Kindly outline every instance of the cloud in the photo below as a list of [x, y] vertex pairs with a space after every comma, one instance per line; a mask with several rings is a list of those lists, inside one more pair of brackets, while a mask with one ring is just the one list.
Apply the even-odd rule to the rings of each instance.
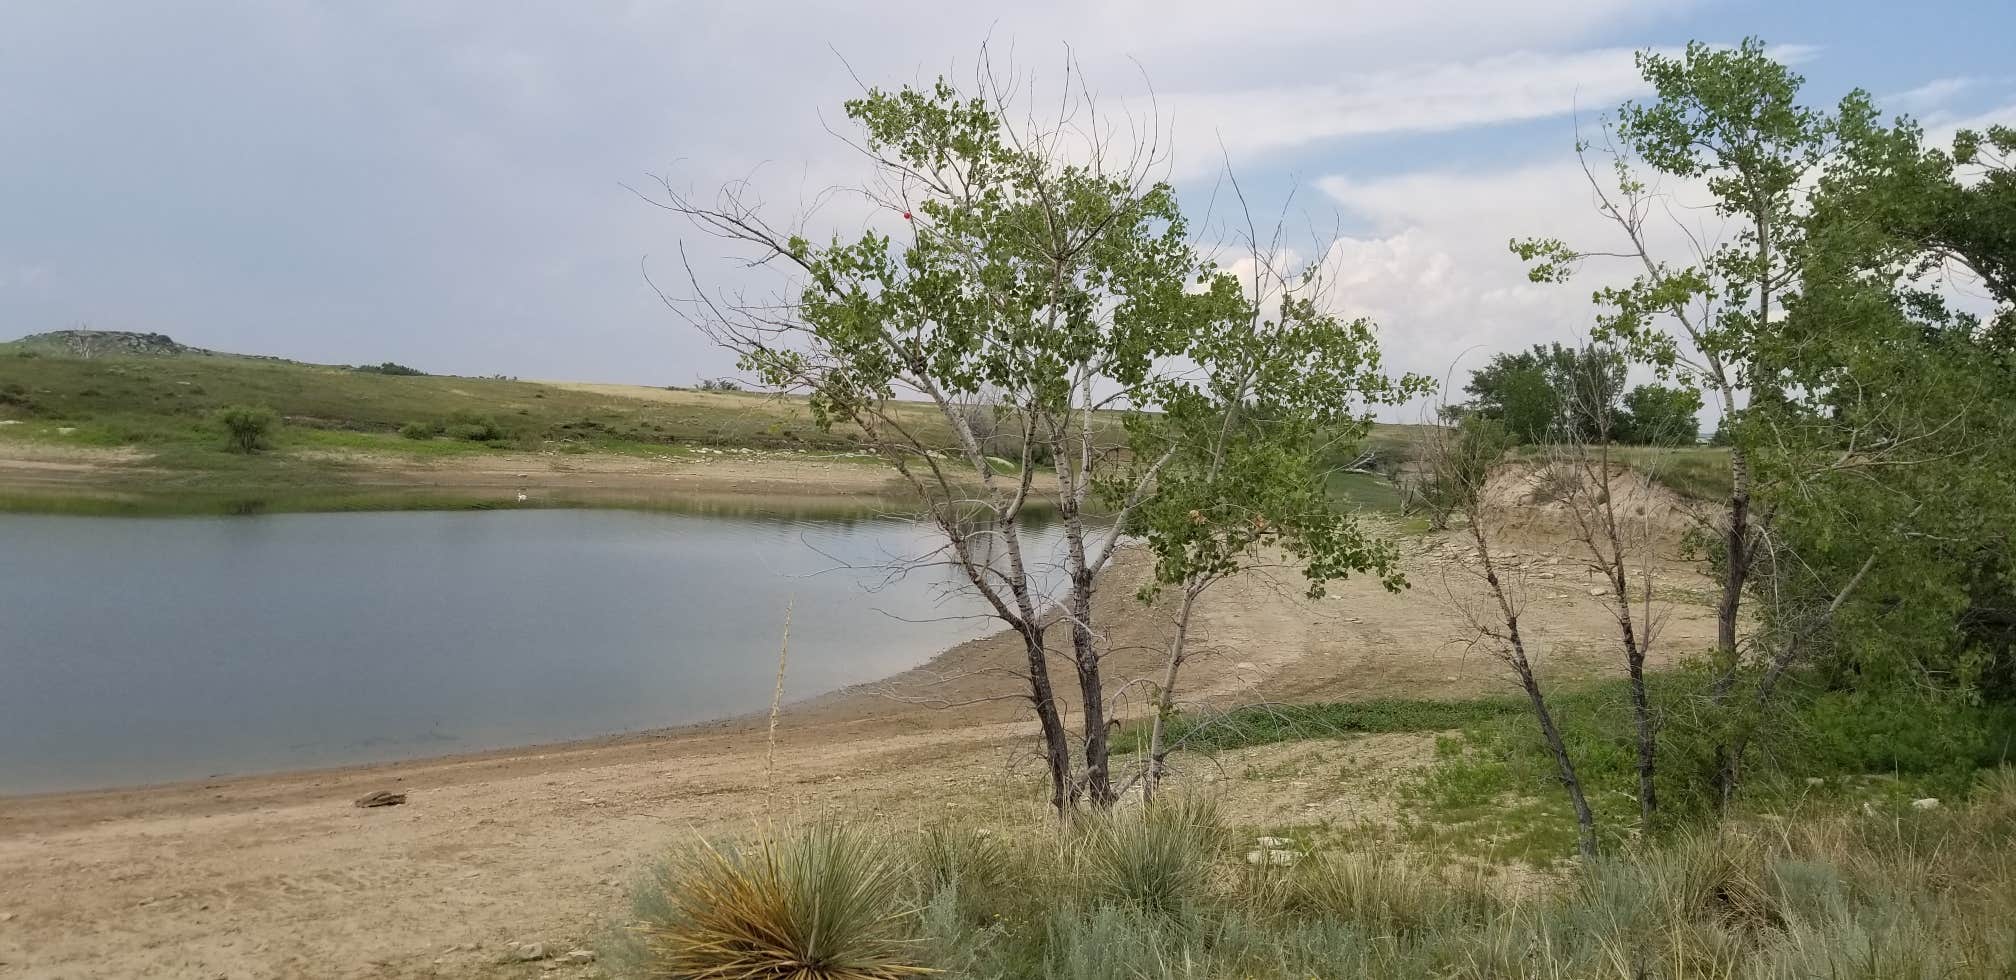
[[[595, 0], [560, 6], [370, 0], [338, 5], [193, 0], [167, 7], [81, 0], [62, 4], [0, 4], [0, 129], [13, 137], [0, 163], [0, 254], [30, 256], [48, 272], [38, 288], [0, 290], [0, 320], [28, 331], [81, 321], [168, 332], [204, 346], [346, 362], [393, 359], [443, 370], [669, 383], [729, 371], [729, 358], [671, 322], [637, 272], [642, 255], [667, 263], [683, 240], [703, 264], [719, 246], [636, 200], [619, 185], [661, 170], [698, 191], [753, 173], [782, 216], [829, 184], [858, 180], [861, 163], [824, 131], [859, 78], [886, 85], [970, 71], [978, 43], [989, 37], [1002, 63], [1052, 79], [1068, 43], [1102, 96], [1139, 103], [1148, 86], [1199, 96], [1202, 108], [1175, 116], [1183, 156], [1214, 162], [1219, 131], [1261, 155], [1341, 134], [1419, 132], [1554, 111], [1581, 86], [1589, 105], [1616, 92], [1622, 49], [1574, 52], [1637, 37], [1696, 6], [1695, 0], [1454, 0], [1224, 3], [1220, 0], [1046, 0], [991, 9], [929, 0], [823, 5], [771, 0], [707, 5]], [[860, 217], [837, 204], [822, 224], [843, 228]]]
[[1386, 134], [1435, 132], [1565, 115], [1576, 110], [1601, 111], [1646, 90], [1634, 63], [1634, 49], [1611, 48], [1558, 55], [1527, 51], [1456, 63], [1432, 64], [1354, 75], [1321, 85], [1211, 93], [1180, 93], [1167, 98], [1178, 137], [1189, 151], [1186, 159], [1216, 167], [1216, 153], [1197, 153], [1198, 143], [1210, 148], [1219, 138], [1234, 162], [1319, 141]]
[[1904, 91], [1884, 95], [1878, 98], [1878, 104], [1891, 111], [1918, 113], [1945, 107], [1958, 95], [1982, 85], [1987, 80], [1976, 76], [1964, 76], [1937, 79]]
[[[1386, 360], [1395, 368], [1447, 380], [1445, 398], [1460, 402], [1462, 381], [1492, 353], [1546, 342], [1574, 343], [1587, 335], [1597, 311], [1589, 296], [1600, 285], [1627, 282], [1634, 269], [1623, 261], [1591, 261], [1570, 284], [1534, 284], [1507, 245], [1516, 237], [1552, 237], [1589, 249], [1616, 248], [1620, 231], [1596, 212], [1588, 177], [1567, 154], [1497, 170], [1418, 172], [1366, 179], [1331, 175], [1316, 185], [1366, 231], [1336, 241], [1322, 262], [1334, 308], [1349, 315], [1368, 315], [1378, 321]], [[1654, 248], [1683, 260], [1690, 245], [1675, 220], [1691, 222], [1687, 231], [1708, 242], [1728, 231], [1683, 205], [1699, 199], [1698, 187], [1668, 185], [1661, 199], [1672, 204], [1651, 225]], [[1414, 405], [1393, 417], [1405, 420], [1419, 418], [1426, 406]]]

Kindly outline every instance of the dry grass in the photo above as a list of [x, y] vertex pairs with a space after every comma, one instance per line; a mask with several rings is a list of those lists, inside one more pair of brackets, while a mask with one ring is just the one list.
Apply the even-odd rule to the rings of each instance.
[[[823, 830], [803, 839], [818, 852], [845, 838], [851, 860], [876, 862], [833, 877], [756, 869], [758, 881], [791, 879], [789, 888], [731, 884], [752, 874], [744, 863], [677, 864], [646, 891], [678, 905], [715, 900], [734, 913], [693, 911], [723, 922], [693, 936], [744, 935], [750, 909], [840, 905], [852, 927], [877, 937], [849, 962], [913, 971], [928, 966], [958, 977], [1092, 980], [1159, 978], [1674, 978], [2006, 978], [2016, 966], [2016, 851], [2016, 774], [1987, 775], [1972, 805], [1875, 812], [1824, 810], [1745, 818], [1711, 831], [1638, 848], [1512, 892], [1499, 879], [1429, 855], [1317, 850], [1287, 866], [1253, 865], [1206, 801], [1173, 799], [1069, 828], [1033, 827], [1011, 840], [952, 826], [883, 835], [884, 850]], [[610, 957], [620, 976], [787, 976], [774, 972], [695, 973], [690, 949], [724, 949], [720, 939], [668, 944], [661, 937], [641, 962]], [[798, 962], [775, 942], [754, 963]], [[796, 889], [834, 888], [817, 897]]]

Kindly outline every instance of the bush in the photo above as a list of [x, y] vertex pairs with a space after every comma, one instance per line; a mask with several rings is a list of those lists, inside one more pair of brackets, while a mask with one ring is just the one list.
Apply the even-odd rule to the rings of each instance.
[[399, 376], [426, 376], [426, 372], [393, 362], [387, 361], [377, 365], [361, 365], [351, 368], [355, 372]]
[[458, 412], [447, 421], [442, 428], [446, 435], [455, 439], [474, 442], [497, 442], [509, 438], [508, 432], [492, 417], [463, 412]]
[[11, 383], [0, 387], [0, 406], [6, 406], [18, 408], [31, 412], [35, 406], [29, 390], [23, 385], [19, 383]]
[[1214, 808], [1206, 801], [1179, 798], [1158, 803], [1139, 816], [1111, 817], [1095, 824], [1079, 843], [1081, 865], [1094, 897], [1152, 914], [1177, 916], [1204, 903], [1212, 862], [1221, 850], [1221, 835]]
[[234, 406], [221, 409], [216, 414], [216, 420], [225, 431], [227, 438], [227, 448], [239, 453], [253, 453], [268, 446], [270, 436], [279, 427], [279, 418], [273, 410], [267, 407]]
[[731, 379], [723, 378], [716, 379], [703, 379], [696, 386], [697, 390], [704, 392], [720, 392], [725, 393], [742, 391], [744, 386], [740, 383]]
[[934, 972], [915, 964], [916, 945], [906, 934], [907, 921], [915, 911], [901, 904], [903, 868], [860, 832], [822, 824], [782, 841], [766, 840], [745, 851], [707, 846], [678, 856], [662, 868], [639, 897], [642, 973], [649, 976], [829, 980], [891, 980]]
[[408, 439], [419, 441], [430, 440], [440, 433], [440, 427], [437, 425], [419, 422], [410, 422], [401, 426], [398, 431], [401, 436]]

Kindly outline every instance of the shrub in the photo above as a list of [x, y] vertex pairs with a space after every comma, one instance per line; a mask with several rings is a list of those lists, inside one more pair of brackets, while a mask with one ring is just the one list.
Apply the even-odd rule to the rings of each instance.
[[1092, 896], [1154, 914], [1177, 915], [1202, 903], [1207, 889], [1212, 860], [1219, 855], [1222, 836], [1213, 806], [1206, 800], [1177, 798], [1159, 802], [1141, 813], [1109, 816], [1095, 823], [1079, 844], [1081, 866]]
[[663, 867], [638, 899], [647, 976], [738, 978], [801, 978], [805, 980], [890, 980], [934, 972], [915, 964], [916, 944], [904, 934], [914, 911], [900, 904], [902, 868], [862, 833], [834, 826], [816, 826], [784, 840], [766, 840], [745, 851], [706, 847], [681, 855]]
[[351, 369], [357, 372], [399, 376], [426, 376], [426, 372], [393, 362], [387, 361], [377, 365], [360, 365]]
[[401, 426], [398, 431], [401, 436], [408, 439], [422, 441], [434, 438], [441, 431], [438, 425], [419, 422], [410, 422]]
[[459, 412], [449, 418], [443, 427], [445, 434], [454, 439], [475, 442], [494, 442], [508, 439], [508, 433], [494, 418], [465, 412]]
[[35, 406], [29, 390], [23, 385], [19, 383], [11, 383], [0, 388], [0, 406], [9, 406], [31, 411]]
[[267, 447], [270, 435], [278, 428], [279, 418], [272, 409], [261, 406], [230, 406], [216, 412], [217, 423], [225, 430], [228, 448], [235, 452], [251, 453]]

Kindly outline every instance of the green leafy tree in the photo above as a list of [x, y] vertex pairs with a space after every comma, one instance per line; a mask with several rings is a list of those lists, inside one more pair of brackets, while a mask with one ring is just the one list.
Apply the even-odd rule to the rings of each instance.
[[279, 417], [273, 409], [262, 406], [230, 406], [219, 410], [215, 416], [217, 424], [225, 431], [228, 448], [235, 452], [250, 454], [268, 447], [271, 436], [279, 427]]
[[[806, 392], [818, 425], [852, 422], [922, 504], [944, 542], [931, 559], [957, 570], [994, 616], [1024, 641], [1027, 696], [1041, 729], [1053, 803], [1061, 813], [1083, 798], [1100, 807], [1113, 801], [1102, 665], [1105, 651], [1094, 599], [1119, 541], [1090, 513], [1098, 497], [1121, 527], [1134, 525], [1180, 457], [1188, 474], [1199, 396], [1183, 375], [1226, 376], [1225, 358], [1251, 356], [1252, 348], [1224, 342], [1228, 329], [1252, 324], [1252, 307], [1239, 282], [1198, 257], [1171, 187], [1152, 178], [1153, 146], [1123, 153], [1109, 131], [1031, 123], [1025, 111], [940, 81], [932, 86], [870, 91], [845, 105], [862, 150], [878, 169], [863, 193], [882, 210], [871, 231], [821, 244], [772, 225], [736, 186], [701, 204], [662, 181], [662, 204], [703, 231], [748, 249], [751, 259], [788, 272], [778, 301], [755, 303], [710, 293], [692, 276], [693, 296], [665, 298], [770, 387]], [[1075, 763], [1051, 676], [1051, 621], [1069, 638], [1068, 663], [1077, 683], [1082, 755]], [[1039, 501], [1054, 512], [1064, 542], [1055, 556], [1040, 555], [1018, 521]], [[1272, 351], [1261, 372], [1328, 370], [1307, 346]], [[928, 404], [953, 441], [952, 452], [897, 405], [904, 398]], [[1036, 574], [1048, 558], [1059, 568], [1062, 593], [1053, 602]], [[1241, 451], [1240, 472], [1264, 466], [1270, 449]], [[1159, 437], [1150, 414], [1175, 410]], [[982, 67], [982, 89], [1003, 92]], [[992, 432], [975, 432], [975, 418], [987, 419]]]
[[[1598, 289], [1599, 314], [1593, 336], [1599, 342], [1617, 344], [1663, 372], [1675, 372], [1716, 399], [1730, 435], [1731, 494], [1718, 526], [1718, 570], [1721, 580], [1711, 699], [1726, 702], [1744, 667], [1739, 633], [1745, 590], [1759, 557], [1760, 530], [1753, 518], [1754, 455], [1765, 438], [1751, 419], [1780, 405], [1789, 390], [1763, 352], [1788, 295], [1798, 288], [1796, 265], [1806, 189], [1829, 152], [1834, 120], [1798, 103], [1802, 78], [1767, 56], [1762, 41], [1750, 38], [1734, 49], [1691, 43], [1679, 58], [1643, 51], [1636, 60], [1655, 96], [1620, 107], [1614, 131], [1614, 188], [1590, 176], [1600, 213], [1618, 228], [1625, 246], [1620, 251], [1641, 270], [1629, 284]], [[1735, 233], [1683, 265], [1660, 256], [1648, 224], [1659, 211], [1650, 205], [1651, 184], [1633, 165], [1634, 158], [1654, 174], [1704, 185], [1715, 214], [1735, 225]], [[1589, 255], [1553, 238], [1513, 241], [1513, 251], [1531, 262], [1534, 281], [1566, 281]], [[1725, 797], [1734, 787], [1733, 763], [1723, 753], [1714, 776]]]
[[[1173, 627], [1151, 727], [1148, 756], [1141, 774], [1144, 798], [1152, 799], [1167, 768], [1166, 724], [1173, 712], [1195, 604], [1214, 584], [1256, 565], [1295, 558], [1314, 598], [1323, 595], [1325, 584], [1358, 573], [1373, 573], [1389, 590], [1403, 587], [1395, 547], [1370, 533], [1328, 493], [1328, 460], [1350, 453], [1370, 428], [1370, 406], [1398, 404], [1433, 389], [1429, 380], [1414, 376], [1391, 380], [1381, 369], [1379, 350], [1369, 322], [1344, 320], [1321, 309], [1314, 298], [1322, 292], [1314, 267], [1295, 274], [1275, 273], [1257, 242], [1253, 246], [1247, 320], [1217, 320], [1194, 338], [1188, 355], [1203, 367], [1202, 377], [1171, 378], [1157, 392], [1162, 411], [1130, 419], [1132, 459], [1158, 461], [1153, 494], [1140, 501], [1132, 527], [1155, 558], [1155, 579], [1141, 591], [1144, 602], [1173, 592]], [[1131, 473], [1112, 484], [1114, 502], [1134, 481]]]
[[[1776, 600], [1766, 607], [1765, 628], [1787, 638], [1766, 677], [1772, 680], [1824, 652], [1838, 684], [1888, 684], [1969, 696], [2008, 697], [2016, 692], [2016, 556], [2008, 529], [2016, 526], [2016, 499], [2007, 476], [2016, 466], [2016, 240], [2007, 221], [2016, 215], [2015, 131], [1962, 132], [1951, 149], [1927, 146], [1922, 129], [1907, 119], [1884, 124], [1873, 105], [1857, 104], [1840, 118], [1841, 161], [1819, 183], [1807, 222], [1806, 289], [1786, 319], [1781, 355], [1791, 382], [1814, 391], [1805, 416], [1790, 415], [1781, 429], [1839, 429], [1851, 437], [1807, 447], [1822, 466], [1778, 503], [1780, 535], [1799, 556], [1777, 579]], [[1972, 275], [1990, 306], [1955, 305], [1947, 282]], [[1855, 466], [1855, 458], [1874, 454], [1911, 465]], [[1825, 583], [1851, 578], [1861, 585], [1850, 592], [1831, 591]]]
[[1622, 409], [1617, 418], [1617, 442], [1645, 445], [1686, 446], [1699, 442], [1699, 413], [1704, 406], [1700, 391], [1690, 387], [1647, 384], [1635, 387], [1624, 397]]
[[1598, 428], [1597, 411], [1613, 412], [1623, 388], [1626, 364], [1620, 352], [1600, 347], [1577, 349], [1557, 344], [1536, 345], [1527, 351], [1499, 353], [1474, 373], [1465, 390], [1475, 397], [1470, 409], [1486, 417], [1501, 420], [1515, 439], [1526, 444], [1542, 444], [1558, 438], [1588, 439]]
[[[1992, 403], [1997, 384], [1971, 329], [1950, 331], [1956, 321], [1917, 280], [1928, 256], [1953, 250], [1925, 232], [1951, 194], [1950, 167], [1911, 146], [1911, 127], [1883, 127], [1867, 94], [1853, 91], [1830, 113], [1799, 103], [1800, 77], [1768, 57], [1761, 42], [1752, 39], [1731, 50], [1693, 44], [1679, 58], [1646, 53], [1638, 59], [1655, 97], [1621, 108], [1613, 131], [1614, 185], [1590, 178], [1600, 212], [1620, 230], [1623, 254], [1637, 271], [1629, 285], [1600, 288], [1596, 335], [1716, 399], [1730, 459], [1731, 494], [1714, 530], [1713, 566], [1722, 583], [1709, 700], [1718, 732], [1711, 778], [1724, 805], [1738, 786], [1748, 737], [1771, 711], [1783, 680], [1822, 640], [1848, 629], [1855, 609], [1884, 607], [1873, 570], [1918, 548], [1927, 530], [1923, 492], [1903, 489], [1928, 477], [1979, 413], [1967, 406]], [[1660, 255], [1647, 226], [1660, 213], [1641, 167], [1666, 180], [1699, 185], [1733, 232], [1678, 262]], [[1545, 239], [1513, 242], [1537, 281], [1563, 281], [1593, 254]], [[1745, 599], [1760, 582], [1762, 627], [1747, 639], [1738, 635]], [[1993, 266], [1993, 237], [1950, 229]]]

